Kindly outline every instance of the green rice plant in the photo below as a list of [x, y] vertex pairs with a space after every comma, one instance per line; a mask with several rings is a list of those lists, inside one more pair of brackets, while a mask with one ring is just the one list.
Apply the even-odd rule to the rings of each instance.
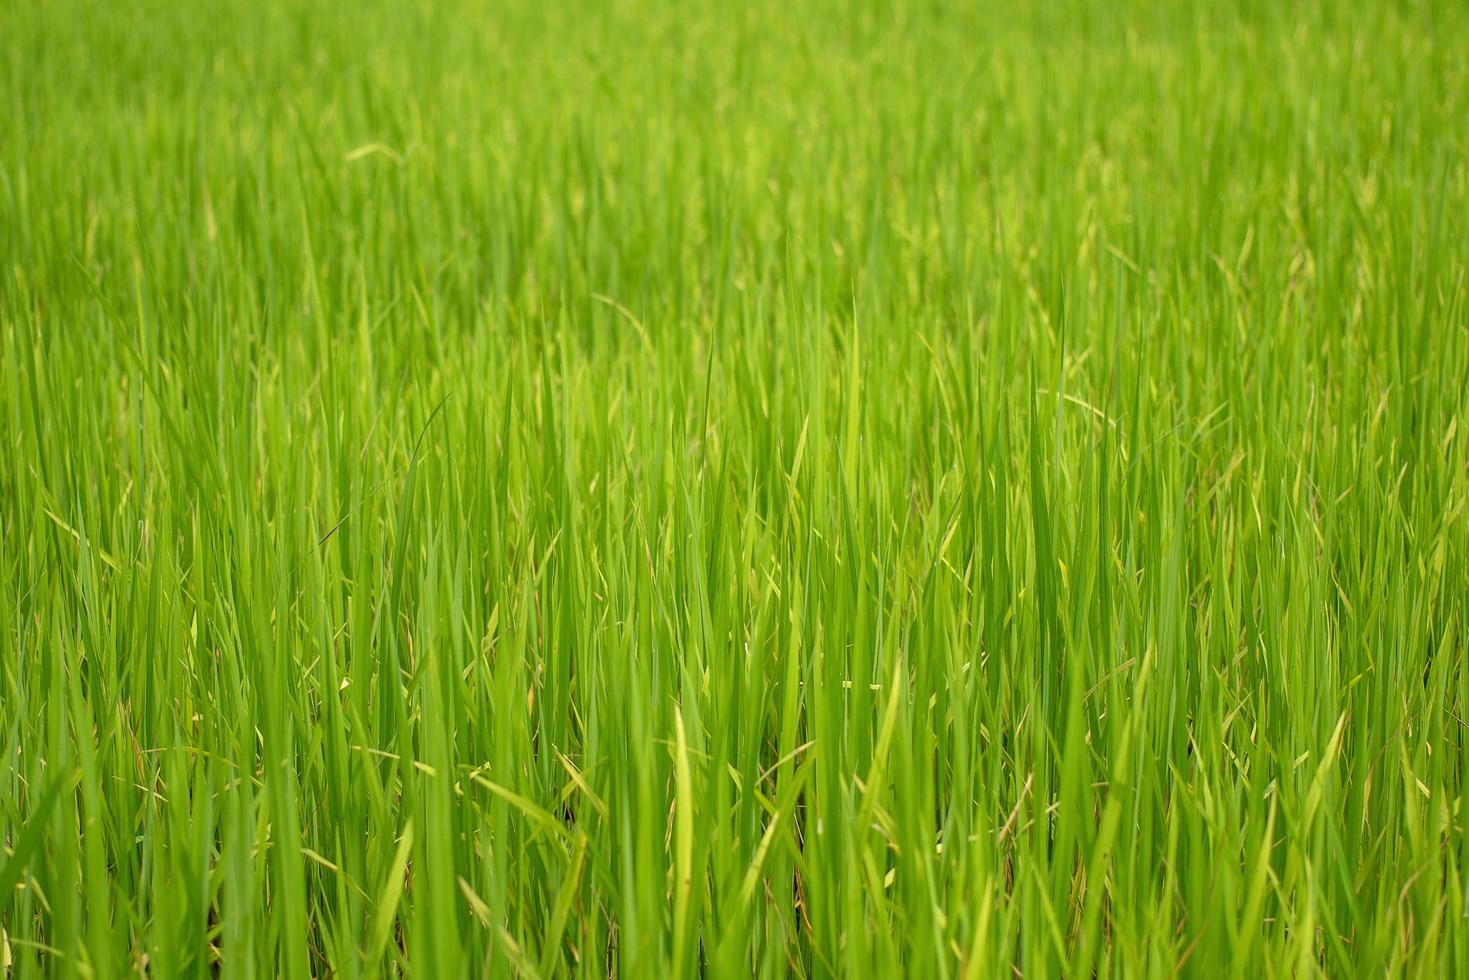
[[1453, 0], [1197, 4], [1163, 0], [956, 3], [403, 2], [11, 0], [0, 7], [0, 976], [849, 977], [1469, 976], [1469, 753], [1469, 8]]

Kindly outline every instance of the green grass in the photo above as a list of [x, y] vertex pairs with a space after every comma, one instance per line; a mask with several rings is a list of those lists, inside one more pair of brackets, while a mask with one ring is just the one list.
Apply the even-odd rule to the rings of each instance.
[[1469, 976], [1469, 732], [1469, 9], [1459, 2], [616, 3], [9, 2], [0, 19], [0, 976], [817, 976]]

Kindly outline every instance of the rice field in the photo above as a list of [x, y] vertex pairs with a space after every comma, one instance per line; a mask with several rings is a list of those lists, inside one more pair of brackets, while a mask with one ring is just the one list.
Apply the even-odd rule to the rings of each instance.
[[401, 2], [12, 0], [0, 6], [0, 978], [38, 977], [1462, 977], [1469, 974], [1469, 56], [1469, 7], [1453, 0], [1036, 2], [407, 0]]

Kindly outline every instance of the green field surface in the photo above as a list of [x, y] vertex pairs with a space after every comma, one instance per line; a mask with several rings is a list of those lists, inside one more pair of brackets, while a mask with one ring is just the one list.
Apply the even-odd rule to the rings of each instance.
[[0, 0], [0, 977], [974, 978], [1469, 977], [1469, 5], [1459, 0], [1329, 2], [1055, 2], [288, 0]]

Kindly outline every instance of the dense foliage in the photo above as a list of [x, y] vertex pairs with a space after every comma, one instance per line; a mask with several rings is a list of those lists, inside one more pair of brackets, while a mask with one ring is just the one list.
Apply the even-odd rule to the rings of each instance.
[[1270, 3], [476, 2], [8, 2], [0, 14], [0, 975], [561, 976], [1469, 975], [1465, 718], [1469, 708], [1469, 9], [1459, 2]]

